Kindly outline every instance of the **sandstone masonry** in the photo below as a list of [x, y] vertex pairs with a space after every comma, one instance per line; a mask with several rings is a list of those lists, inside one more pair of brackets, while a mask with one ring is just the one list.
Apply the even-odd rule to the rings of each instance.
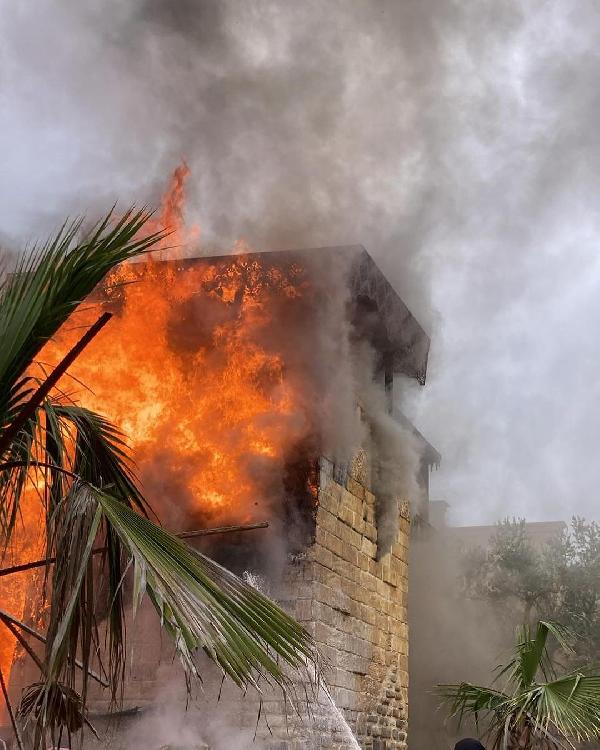
[[[376, 515], [376, 497], [366, 486], [366, 480], [356, 471], [344, 472], [323, 457], [320, 462], [318, 505], [316, 512], [314, 542], [289, 565], [277, 598], [314, 636], [329, 666], [326, 673], [331, 695], [364, 750], [395, 750], [406, 747], [408, 680], [408, 640], [407, 615], [409, 514], [407, 504], [399, 505], [400, 518], [397, 535], [389, 553], [378, 558]], [[325, 736], [320, 743], [309, 747], [350, 747], [342, 736], [336, 740]]]

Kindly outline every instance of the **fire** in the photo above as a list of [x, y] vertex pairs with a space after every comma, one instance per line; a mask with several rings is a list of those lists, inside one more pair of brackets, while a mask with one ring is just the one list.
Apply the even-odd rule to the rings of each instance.
[[[283, 267], [248, 254], [245, 244], [237, 244], [232, 255], [195, 261], [182, 259], [183, 250], [198, 241], [199, 228], [186, 226], [183, 217], [187, 165], [176, 169], [159, 213], [149, 222], [148, 231], [172, 230], [164, 245], [143, 261], [116, 268], [92, 300], [88, 300], [39, 355], [39, 364], [47, 371], [57, 363], [106, 308], [115, 314], [107, 327], [93, 340], [60, 383], [59, 391], [77, 403], [101, 413], [122, 429], [128, 440], [144, 492], [163, 521], [172, 529], [233, 522], [244, 523], [271, 517], [273, 502], [281, 499], [285, 463], [291, 450], [310, 432], [300, 384], [287, 366], [294, 349], [287, 334], [286, 317], [293, 306], [310, 300], [311, 290], [302, 268], [292, 263]], [[24, 506], [23, 524], [17, 531], [18, 541], [3, 565], [25, 562], [43, 555], [43, 541], [35, 538], [41, 505], [33, 488], [34, 478]], [[21, 618], [32, 582], [31, 574], [19, 574], [0, 579], [1, 606]], [[7, 678], [14, 655], [14, 639], [5, 631], [0, 634], [0, 667]]]
[[[38, 483], [38, 478], [32, 476], [32, 484], [24, 493], [21, 504], [20, 517], [16, 525], [10, 545], [1, 559], [1, 567], [10, 567], [40, 558], [43, 553], [43, 541], [40, 531], [39, 521], [41, 509], [39, 497], [34, 485]], [[0, 577], [0, 607], [17, 618], [22, 620], [28, 596], [37, 577], [33, 570]], [[0, 667], [7, 683], [10, 674], [15, 652], [16, 640], [4, 625], [0, 628]], [[3, 704], [0, 700], [0, 720], [3, 720], [5, 709]]]
[[161, 209], [156, 218], [150, 220], [147, 225], [148, 232], [160, 231], [167, 229], [170, 233], [167, 242], [163, 242], [161, 247], [154, 251], [150, 257], [155, 260], [159, 259], [179, 257], [184, 247], [197, 242], [200, 236], [200, 228], [194, 224], [191, 228], [186, 227], [183, 214], [185, 199], [185, 182], [191, 172], [185, 161], [175, 169], [171, 177], [170, 183], [161, 203]]
[[[273, 341], [274, 317], [284, 304], [310, 294], [302, 268], [293, 265], [285, 269], [247, 255], [231, 255], [216, 259], [163, 261], [161, 249], [152, 258], [116, 269], [93, 304], [86, 304], [41, 354], [40, 359], [54, 365], [105, 308], [116, 313], [106, 329], [89, 345], [70, 370], [71, 379], [60, 384], [77, 402], [110, 418], [127, 436], [145, 493], [156, 510], [170, 526], [178, 528], [193, 524], [262, 521], [282, 474], [286, 454], [307, 430], [296, 383], [286, 375], [286, 362], [279, 342]], [[161, 210], [150, 229], [171, 228], [167, 244], [188, 247], [200, 235], [197, 228], [188, 229], [183, 222], [184, 183], [189, 171], [185, 164], [175, 171]]]

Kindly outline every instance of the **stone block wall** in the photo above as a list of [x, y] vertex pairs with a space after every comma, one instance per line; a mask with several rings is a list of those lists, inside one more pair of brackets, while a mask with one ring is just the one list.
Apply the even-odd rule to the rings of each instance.
[[312, 633], [329, 665], [327, 677], [331, 695], [364, 750], [395, 750], [406, 747], [408, 683], [408, 638], [407, 615], [409, 514], [407, 504], [399, 505], [400, 518], [395, 541], [387, 554], [378, 557], [375, 495], [367, 488], [363, 472], [355, 471], [343, 472], [326, 459], [321, 459], [319, 489], [314, 542], [288, 566], [276, 598]]

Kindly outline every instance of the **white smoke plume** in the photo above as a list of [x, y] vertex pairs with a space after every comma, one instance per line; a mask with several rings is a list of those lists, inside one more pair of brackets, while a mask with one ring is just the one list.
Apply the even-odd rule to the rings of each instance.
[[224, 0], [132, 0], [127, 3], [24, 0], [4, 5], [0, 13], [0, 128], [3, 154], [0, 190], [0, 233], [14, 243], [45, 233], [68, 213], [99, 211], [114, 201], [156, 201], [167, 175], [183, 156], [193, 170], [189, 217], [202, 225], [204, 246], [227, 247], [241, 235], [256, 247], [291, 247], [362, 242], [374, 255], [423, 324], [433, 333], [429, 385], [413, 407], [414, 418], [445, 457], [434, 490], [454, 507], [455, 520], [490, 521], [504, 511], [541, 519], [565, 515], [563, 507], [593, 516], [596, 504], [589, 490], [600, 479], [594, 453], [599, 424], [593, 410], [599, 342], [590, 330], [598, 314], [597, 196], [600, 150], [597, 85], [600, 20], [594, 1], [488, 0], [475, 4], [421, 0], [362, 2], [240, 3]]
[[600, 465], [595, 456], [600, 430], [596, 403], [600, 341], [594, 326], [600, 315], [597, 194], [600, 180], [599, 79], [600, 15], [594, 0], [482, 0], [476, 4], [444, 0], [309, 0], [294, 2], [214, 0], [105, 0], [19, 0], [0, 9], [0, 131], [2, 139], [2, 178], [0, 182], [0, 235], [10, 247], [46, 233], [68, 214], [102, 211], [115, 200], [156, 203], [170, 171], [184, 157], [192, 170], [187, 220], [201, 225], [203, 248], [227, 249], [241, 236], [256, 249], [363, 243], [432, 337], [427, 388], [404, 388], [402, 407], [443, 456], [442, 468], [433, 476], [433, 496], [451, 503], [454, 521], [479, 523], [514, 514], [535, 520], [597, 514], [593, 489], [600, 483]]

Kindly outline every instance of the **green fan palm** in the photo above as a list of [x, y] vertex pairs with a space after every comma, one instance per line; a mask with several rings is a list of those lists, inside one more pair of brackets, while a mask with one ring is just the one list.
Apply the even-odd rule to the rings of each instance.
[[[197, 675], [199, 653], [206, 653], [239, 687], [256, 686], [262, 678], [284, 687], [287, 683], [282, 664], [298, 669], [317, 662], [314, 644], [307, 632], [267, 598], [216, 563], [192, 549], [149, 519], [148, 507], [138, 489], [123, 434], [104, 417], [67, 401], [54, 386], [71, 362], [111, 316], [104, 315], [45, 380], [35, 379], [29, 374], [37, 353], [114, 266], [145, 252], [165, 237], [165, 233], [143, 233], [149, 215], [144, 211], [130, 211], [116, 222], [110, 214], [81, 240], [82, 222], [65, 225], [49, 243], [24, 253], [15, 271], [0, 280], [0, 541], [7, 548], [19, 533], [18, 519], [26, 488], [35, 478], [41, 500], [46, 544], [49, 601], [45, 653], [41, 659], [27, 644], [9, 613], [0, 612], [0, 622], [11, 630], [39, 666], [42, 679], [26, 691], [20, 707], [21, 722], [31, 730], [33, 747], [41, 747], [49, 735], [77, 729], [84, 723], [88, 678], [92, 673], [92, 658], [102, 652], [97, 625], [105, 617], [107, 635], [100, 675], [117, 697], [124, 673], [125, 638], [122, 581], [131, 566], [134, 583], [134, 608], [146, 593], [154, 605], [188, 672]], [[0, 672], [0, 682], [7, 701], [4, 677]]]
[[520, 749], [573, 747], [575, 743], [596, 740], [600, 735], [600, 675], [582, 671], [572, 672], [559, 676], [547, 648], [548, 637], [555, 637], [562, 652], [571, 652], [572, 635], [557, 623], [540, 621], [534, 630], [527, 626], [520, 628], [517, 633], [513, 657], [506, 666], [499, 668], [495, 683], [503, 683], [501, 688], [484, 687], [465, 682], [459, 684], [438, 686], [438, 690], [449, 706], [451, 716], [458, 718], [459, 725], [466, 716], [473, 716], [477, 724], [483, 718], [487, 735], [492, 739], [492, 748]]

